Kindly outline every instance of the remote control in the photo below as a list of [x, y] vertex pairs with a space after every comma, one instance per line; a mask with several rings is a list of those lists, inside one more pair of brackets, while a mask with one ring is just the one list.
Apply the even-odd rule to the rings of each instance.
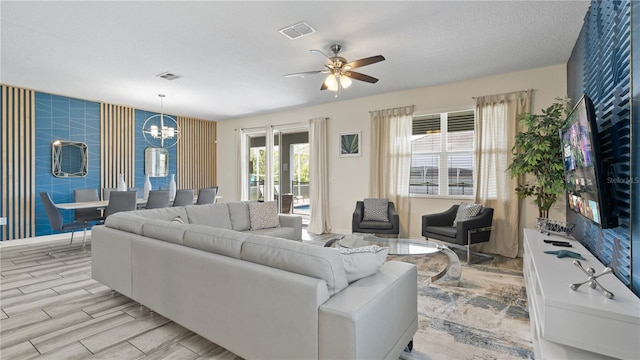
[[566, 242], [556, 242], [551, 244], [554, 246], [568, 247], [572, 247], [572, 245]]
[[564, 245], [570, 245], [570, 243], [565, 241], [559, 241], [547, 239], [544, 240], [545, 243], [549, 243], [553, 245], [558, 244], [561, 246]]

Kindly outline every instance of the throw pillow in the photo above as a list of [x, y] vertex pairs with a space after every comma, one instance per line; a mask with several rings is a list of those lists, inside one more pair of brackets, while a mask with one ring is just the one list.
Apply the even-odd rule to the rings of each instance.
[[481, 212], [482, 208], [482, 204], [468, 204], [463, 202], [459, 205], [457, 213], [452, 226], [456, 226], [458, 221], [462, 221], [468, 219], [477, 215]]
[[248, 203], [251, 230], [257, 230], [261, 229], [278, 227], [280, 226], [279, 221], [277, 205], [276, 201], [269, 201], [267, 202], [252, 202]]
[[341, 253], [342, 259], [348, 283], [351, 283], [364, 277], [375, 274], [386, 260], [389, 251], [389, 247], [382, 247], [375, 245], [371, 245], [369, 246], [354, 248], [350, 248], [336, 247], [335, 249]]
[[179, 216], [177, 216], [175, 217], [170, 221], [178, 223], [183, 224], [185, 223], [183, 219]]
[[382, 199], [371, 198], [367, 199], [364, 199], [364, 212], [363, 221], [389, 221], [388, 216], [388, 199]]

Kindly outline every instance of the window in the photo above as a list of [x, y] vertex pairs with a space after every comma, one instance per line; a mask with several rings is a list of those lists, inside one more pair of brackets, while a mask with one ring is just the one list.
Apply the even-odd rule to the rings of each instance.
[[428, 195], [465, 197], [474, 195], [473, 181], [474, 165], [473, 151], [474, 147], [474, 127], [475, 113], [474, 110], [434, 114], [413, 117], [412, 126], [412, 154], [410, 180], [410, 195]]

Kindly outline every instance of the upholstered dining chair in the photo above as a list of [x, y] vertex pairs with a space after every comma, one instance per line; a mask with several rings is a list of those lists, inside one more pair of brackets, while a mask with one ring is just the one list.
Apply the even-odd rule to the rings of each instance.
[[194, 201], [194, 190], [192, 189], [178, 189], [177, 191], [176, 189], [176, 194], [173, 202], [173, 206], [184, 206], [193, 205]]
[[357, 201], [355, 210], [352, 219], [352, 233], [367, 233], [393, 235], [399, 235], [399, 216], [395, 208], [394, 203], [385, 199], [364, 199], [364, 201]]
[[113, 191], [117, 191], [117, 188], [103, 188], [102, 191], [102, 198], [105, 202], [106, 201], [110, 200], [110, 193]]
[[198, 197], [196, 203], [197, 204], [207, 204], [214, 203], [218, 191], [218, 187], [216, 185], [215, 187], [207, 188], [201, 188], [198, 193]]
[[[74, 220], [78, 222], [98, 222], [103, 221], [102, 210], [95, 208], [88, 208], [86, 209], [78, 209], [74, 210]], [[74, 202], [82, 202], [99, 201], [98, 189], [74, 189]]]
[[480, 207], [476, 210], [471, 212], [467, 211], [459, 211], [460, 206], [471, 207], [471, 205], [462, 204], [460, 205], [454, 205], [446, 211], [422, 216], [422, 235], [427, 239], [434, 239], [446, 242], [453, 247], [466, 249], [467, 253], [467, 263], [471, 263], [471, 254], [487, 259], [493, 258], [491, 256], [471, 251], [471, 244], [481, 243], [489, 241], [492, 227], [493, 208], [486, 207], [476, 204], [471, 204]]
[[63, 223], [63, 216], [60, 210], [55, 205], [50, 196], [47, 192], [40, 192], [39, 194], [52, 229], [61, 232], [71, 232], [70, 247], [72, 244], [74, 236], [74, 231], [83, 230], [83, 248], [85, 247], [86, 241], [86, 230], [92, 225], [83, 221], [75, 221], [71, 223]]
[[145, 208], [147, 209], [160, 208], [168, 207], [170, 202], [170, 192], [167, 190], [151, 190], [149, 192]]
[[108, 216], [121, 211], [129, 211], [136, 210], [137, 204], [137, 196], [136, 192], [130, 191], [112, 191], [110, 195], [109, 202], [104, 215], [106, 220]]

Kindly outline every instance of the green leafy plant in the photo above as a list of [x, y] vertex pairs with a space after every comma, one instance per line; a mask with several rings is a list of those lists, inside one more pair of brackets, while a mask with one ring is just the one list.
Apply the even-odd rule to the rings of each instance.
[[517, 119], [524, 127], [523, 131], [517, 134], [515, 138], [515, 144], [512, 149], [513, 159], [508, 168], [509, 173], [512, 178], [519, 178], [519, 183], [516, 192], [519, 198], [523, 199], [532, 196], [539, 211], [539, 217], [548, 218], [549, 210], [565, 190], [564, 171], [559, 131], [565, 123], [567, 116], [571, 109], [571, 100], [567, 98], [556, 98], [554, 103], [547, 108], [542, 110], [542, 115], [527, 113], [520, 114]]

